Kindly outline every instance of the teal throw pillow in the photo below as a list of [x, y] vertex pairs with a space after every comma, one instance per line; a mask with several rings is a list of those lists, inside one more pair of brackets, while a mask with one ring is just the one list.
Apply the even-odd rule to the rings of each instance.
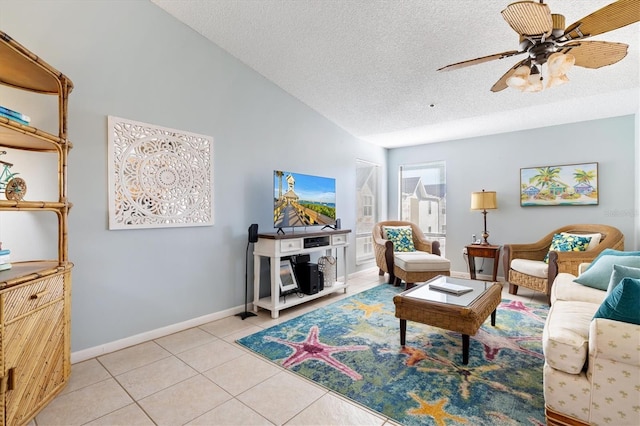
[[394, 248], [394, 252], [411, 252], [416, 251], [413, 241], [412, 231], [411, 227], [385, 227], [386, 239], [393, 242]]
[[616, 256], [625, 257], [629, 256], [633, 257], [636, 256], [640, 256], [640, 251], [624, 251], [607, 248], [605, 249], [599, 254], [594, 259], [591, 264], [587, 269], [593, 267], [600, 257], [607, 256]]
[[[568, 252], [569, 251], [585, 251], [591, 241], [591, 237], [583, 237], [572, 234], [561, 233], [559, 234], [554, 234], [549, 250], [550, 251]], [[544, 263], [548, 263], [549, 253], [547, 253], [544, 259]]]
[[604, 318], [633, 324], [640, 325], [640, 280], [632, 278], [624, 278], [605, 299], [596, 313], [593, 318]]
[[629, 267], [621, 265], [613, 264], [613, 269], [607, 290], [607, 294], [610, 294], [613, 290], [623, 279], [628, 277], [631, 278], [640, 279], [640, 268]]
[[630, 252], [621, 251], [610, 249], [605, 249], [595, 258], [587, 269], [573, 281], [589, 287], [606, 291], [608, 287], [614, 264], [637, 268], [640, 268], [640, 251]]

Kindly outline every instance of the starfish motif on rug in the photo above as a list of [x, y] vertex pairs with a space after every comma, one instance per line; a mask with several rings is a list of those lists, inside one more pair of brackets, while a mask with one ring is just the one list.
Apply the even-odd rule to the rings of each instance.
[[445, 420], [449, 419], [459, 423], [467, 423], [467, 419], [447, 413], [444, 408], [444, 405], [449, 402], [447, 398], [443, 398], [433, 403], [430, 403], [412, 392], [408, 395], [417, 402], [420, 406], [416, 408], [408, 410], [408, 413], [414, 415], [428, 416], [432, 418], [437, 426], [447, 426]]
[[509, 387], [499, 382], [490, 380], [489, 376], [494, 371], [504, 367], [497, 364], [490, 364], [473, 367], [467, 365], [461, 366], [447, 359], [444, 359], [439, 357], [427, 357], [431, 360], [443, 367], [418, 367], [419, 371], [430, 373], [444, 374], [451, 377], [455, 372], [460, 379], [459, 390], [460, 394], [464, 399], [468, 399], [471, 393], [470, 388], [473, 383], [483, 383], [492, 388], [507, 393], [511, 393], [529, 401], [532, 397], [526, 393], [515, 391]]
[[532, 417], [528, 417], [528, 419], [531, 423], [532, 425], [539, 426], [546, 426], [546, 423], [540, 422], [539, 420]]
[[404, 363], [409, 367], [412, 367], [421, 361], [426, 360], [437, 362], [439, 361], [437, 359], [430, 356], [424, 351], [421, 349], [415, 348], [411, 346], [405, 345], [400, 350], [400, 354], [407, 355], [407, 359]]
[[502, 303], [499, 307], [499, 309], [511, 310], [512, 311], [519, 312], [524, 315], [537, 321], [544, 323], [545, 319], [534, 313], [532, 308], [530, 308], [525, 305], [520, 301], [513, 300], [507, 303]]
[[319, 327], [315, 325], [309, 329], [309, 332], [305, 340], [301, 342], [294, 342], [270, 336], [265, 337], [266, 340], [273, 341], [287, 346], [293, 349], [294, 353], [287, 358], [282, 362], [282, 366], [286, 368], [290, 368], [309, 360], [317, 360], [323, 362], [354, 380], [361, 380], [362, 376], [358, 373], [342, 363], [333, 358], [333, 354], [341, 352], [346, 352], [368, 350], [369, 346], [359, 345], [337, 346], [326, 345], [320, 342], [319, 337]]
[[543, 355], [537, 352], [521, 347], [517, 342], [526, 341], [540, 341], [541, 337], [533, 336], [520, 336], [506, 337], [489, 333], [480, 328], [477, 334], [472, 338], [483, 344], [485, 357], [488, 360], [494, 360], [496, 356], [501, 350], [508, 349], [530, 355], [540, 359], [542, 359]]
[[370, 318], [372, 314], [377, 313], [381, 313], [385, 312], [384, 305], [385, 304], [379, 303], [371, 305], [361, 302], [357, 300], [353, 300], [353, 305], [348, 305], [344, 306], [344, 309], [359, 310], [363, 310], [365, 318]]
[[426, 359], [431, 359], [424, 351], [419, 349], [408, 346], [401, 347], [400, 353], [408, 355], [408, 357], [405, 363], [408, 366], [413, 366], [419, 362]]
[[346, 339], [356, 339], [360, 341], [364, 340], [372, 344], [376, 343], [380, 344], [386, 341], [388, 337], [388, 330], [385, 328], [378, 325], [373, 325], [369, 322], [365, 321], [360, 321], [351, 328], [348, 333], [344, 334], [342, 337]]

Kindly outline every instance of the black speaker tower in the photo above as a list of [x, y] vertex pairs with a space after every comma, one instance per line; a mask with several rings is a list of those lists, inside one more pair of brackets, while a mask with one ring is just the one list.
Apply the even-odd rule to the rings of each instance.
[[257, 316], [256, 314], [247, 310], [248, 300], [248, 255], [250, 244], [258, 241], [258, 224], [251, 224], [248, 230], [248, 241], [246, 249], [245, 258], [245, 297], [244, 312], [235, 315], [240, 316], [243, 320], [249, 317], [253, 316]]
[[314, 263], [310, 263], [297, 264], [295, 270], [299, 288], [304, 294], [311, 295], [315, 294], [323, 290], [323, 281], [321, 282], [319, 278], [320, 272], [319, 274], [318, 264]]

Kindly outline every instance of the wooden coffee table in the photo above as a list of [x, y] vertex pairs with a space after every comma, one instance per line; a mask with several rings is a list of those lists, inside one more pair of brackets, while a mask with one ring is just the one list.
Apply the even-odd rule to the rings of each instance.
[[[495, 282], [489, 282], [457, 278], [446, 276], [438, 276], [420, 285], [394, 296], [395, 316], [400, 319], [400, 342], [403, 347], [406, 341], [406, 324], [407, 320], [413, 321], [461, 333], [463, 346], [463, 364], [468, 364], [469, 350], [469, 336], [475, 335], [480, 327], [489, 316], [491, 316], [491, 324], [495, 327], [496, 309], [501, 301], [502, 284]], [[430, 284], [442, 284], [447, 283], [473, 288], [470, 292], [459, 295], [452, 294], [430, 288]]]

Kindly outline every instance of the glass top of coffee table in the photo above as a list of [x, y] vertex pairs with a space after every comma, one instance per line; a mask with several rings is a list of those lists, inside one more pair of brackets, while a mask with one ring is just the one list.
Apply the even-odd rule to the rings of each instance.
[[[430, 280], [406, 291], [401, 296], [461, 306], [468, 306], [494, 284], [492, 281], [483, 281], [458, 278], [447, 276], [437, 276]], [[431, 286], [447, 286], [448, 284], [472, 289], [462, 294], [455, 294], [433, 288]]]

